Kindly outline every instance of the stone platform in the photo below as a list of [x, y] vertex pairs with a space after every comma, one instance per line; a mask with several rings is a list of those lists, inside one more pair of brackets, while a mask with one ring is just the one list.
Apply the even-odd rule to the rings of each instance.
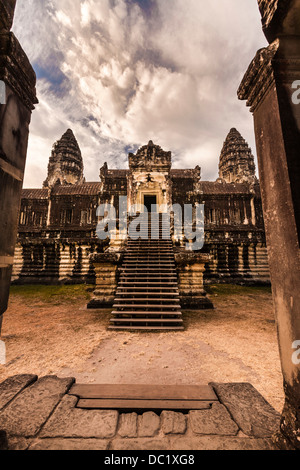
[[20, 375], [8, 379], [0, 385], [0, 427], [4, 432], [0, 432], [0, 449], [7, 450], [272, 450], [276, 450], [271, 437], [279, 428], [279, 415], [250, 384], [211, 384], [218, 398], [210, 409], [195, 410], [182, 413], [167, 410], [155, 414], [152, 410], [142, 413], [121, 413], [117, 410], [87, 410], [76, 408], [78, 398], [67, 393], [75, 382], [73, 378], [61, 379], [53, 375], [41, 378], [31, 375]]

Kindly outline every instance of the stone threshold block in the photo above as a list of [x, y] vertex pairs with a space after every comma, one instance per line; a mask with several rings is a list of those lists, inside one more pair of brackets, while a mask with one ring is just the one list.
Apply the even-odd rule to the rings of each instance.
[[280, 422], [280, 415], [263, 397], [250, 383], [235, 383], [221, 384], [211, 383], [220, 401], [227, 409], [236, 423], [244, 434], [250, 437], [261, 438], [270, 438], [279, 430]]
[[26, 388], [32, 384], [37, 381], [38, 377], [34, 375], [18, 375], [9, 378], [0, 384], [0, 411], [8, 404], [20, 393]]
[[35, 442], [31, 444], [28, 450], [33, 451], [77, 451], [81, 450], [88, 451], [103, 451], [108, 450], [109, 442], [104, 440], [98, 439], [63, 439], [59, 438], [57, 439], [39, 439]]
[[88, 309], [109, 308], [113, 306], [114, 301], [117, 288], [118, 278], [118, 267], [122, 265], [123, 253], [113, 253], [108, 252], [104, 253], [91, 255], [91, 261], [95, 267], [96, 277], [96, 287], [92, 298], [88, 305]]
[[238, 434], [239, 429], [237, 425], [233, 420], [227, 410], [225, 406], [219, 403], [213, 403], [211, 410], [190, 411], [189, 415], [190, 425], [192, 430], [194, 434], [203, 435], [212, 435], [235, 436]]
[[204, 287], [204, 280], [203, 276], [205, 271], [205, 265], [210, 261], [210, 255], [183, 250], [177, 250], [175, 253], [175, 260], [178, 273], [178, 283], [182, 309], [191, 309], [195, 310], [204, 309], [213, 309], [214, 307], [212, 302], [208, 297]]
[[76, 408], [78, 398], [70, 395], [66, 395], [49, 420], [44, 427], [40, 435], [41, 438], [69, 438], [74, 439], [78, 438], [87, 439], [107, 439], [112, 438], [116, 435], [119, 416], [118, 411], [110, 410], [84, 410]]
[[217, 436], [190, 437], [178, 437], [170, 440], [170, 446], [169, 450], [175, 450], [182, 451], [186, 450], [193, 451], [265, 451], [276, 450], [271, 439], [255, 439], [224, 436]]
[[74, 382], [73, 378], [60, 379], [54, 376], [48, 376], [40, 379], [28, 387], [24, 390], [0, 412], [0, 421], [2, 430], [6, 431], [8, 437], [20, 437], [24, 438], [36, 436], [62, 398], [68, 391]]

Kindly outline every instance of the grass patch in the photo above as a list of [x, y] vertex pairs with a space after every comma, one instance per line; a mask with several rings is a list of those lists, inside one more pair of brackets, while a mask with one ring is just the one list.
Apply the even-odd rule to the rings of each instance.
[[248, 295], [262, 293], [271, 293], [272, 291], [270, 286], [244, 286], [229, 284], [219, 284], [215, 285], [209, 285], [205, 286], [205, 290], [206, 290], [208, 294], [213, 295], [224, 296], [241, 295]]
[[65, 285], [57, 286], [35, 285], [13, 286], [11, 287], [10, 294], [12, 296], [18, 296], [22, 297], [27, 300], [31, 299], [36, 301], [51, 302], [59, 303], [70, 302], [76, 302], [81, 299], [89, 300], [90, 296], [90, 292], [87, 290], [93, 286], [83, 285], [79, 285]]

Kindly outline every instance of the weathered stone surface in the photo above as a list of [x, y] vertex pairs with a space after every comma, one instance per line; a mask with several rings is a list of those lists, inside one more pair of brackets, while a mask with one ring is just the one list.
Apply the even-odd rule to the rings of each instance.
[[170, 450], [170, 444], [168, 439], [129, 439], [131, 440], [125, 439], [115, 439], [111, 444], [110, 449], [113, 450], [138, 450], [136, 451], [143, 450]]
[[23, 451], [27, 450], [30, 445], [31, 441], [31, 440], [23, 438], [9, 438], [8, 441], [8, 448], [9, 450], [18, 451]]
[[126, 438], [132, 438], [137, 437], [137, 430], [138, 416], [135, 412], [130, 414], [123, 414], [120, 416], [119, 425], [119, 429], [118, 433], [121, 437]]
[[183, 434], [186, 432], [187, 426], [187, 420], [186, 416], [181, 413], [179, 413], [171, 411], [163, 411], [161, 415], [162, 427], [164, 434]]
[[240, 428], [247, 436], [262, 437], [271, 437], [275, 432], [279, 430], [280, 420], [280, 414], [269, 405], [259, 392], [250, 384], [246, 383], [240, 384], [213, 384], [214, 389], [222, 403], [226, 406], [233, 418]]
[[46, 421], [63, 396], [69, 389], [75, 380], [70, 378], [62, 379], [52, 376], [42, 378], [19, 394], [4, 410], [0, 412], [0, 418], [1, 426], [9, 435], [14, 436], [28, 437], [35, 436]]
[[259, 8], [261, 13], [262, 19], [263, 30], [268, 41], [272, 42], [281, 35], [294, 34], [299, 23], [293, 19], [299, 18], [299, 2], [292, 0], [258, 0]]
[[4, 408], [13, 398], [21, 392], [27, 387], [37, 380], [37, 376], [33, 375], [18, 375], [9, 378], [0, 384], [0, 410]]
[[170, 445], [170, 449], [175, 450], [223, 450], [238, 450], [242, 451], [251, 450], [275, 450], [273, 443], [270, 439], [256, 439], [232, 437], [208, 436], [201, 437], [186, 437], [171, 439]]
[[153, 412], [147, 412], [140, 416], [139, 418], [138, 433], [139, 437], [151, 437], [155, 436], [158, 432], [160, 428], [160, 418]]
[[29, 450], [38, 451], [58, 450], [61, 451], [75, 451], [80, 450], [89, 451], [87, 450], [102, 451], [107, 450], [108, 448], [109, 441], [102, 440], [98, 439], [41, 439], [36, 442], [30, 446]]
[[8, 449], [8, 445], [7, 436], [5, 432], [6, 431], [0, 431], [0, 450], [6, 450]]
[[220, 404], [213, 404], [211, 410], [194, 411], [190, 411], [189, 416], [192, 431], [196, 434], [211, 435], [236, 435], [238, 432], [238, 427], [232, 419], [228, 412], [224, 406]]
[[90, 438], [105, 439], [112, 438], [116, 435], [118, 420], [118, 411], [86, 410], [75, 408], [77, 402], [77, 398], [73, 396], [65, 396], [60, 404], [43, 429], [40, 436], [44, 438], [48, 437], [51, 438]]

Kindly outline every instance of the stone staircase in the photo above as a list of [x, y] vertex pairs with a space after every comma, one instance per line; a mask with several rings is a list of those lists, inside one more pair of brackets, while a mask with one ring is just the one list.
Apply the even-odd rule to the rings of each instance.
[[184, 330], [183, 324], [179, 294], [177, 273], [175, 265], [173, 246], [170, 236], [170, 228], [163, 226], [162, 219], [160, 214], [158, 227], [151, 227], [151, 216], [147, 228], [141, 228], [139, 240], [134, 240], [129, 237], [126, 249], [116, 296], [109, 329], [120, 330]]

